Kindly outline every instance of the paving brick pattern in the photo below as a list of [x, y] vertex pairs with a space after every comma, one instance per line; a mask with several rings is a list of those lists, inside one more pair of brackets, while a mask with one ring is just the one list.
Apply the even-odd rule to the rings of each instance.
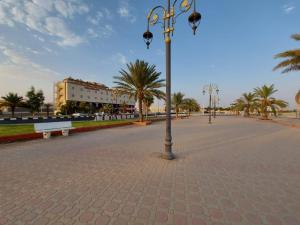
[[163, 149], [164, 123], [156, 123], [147, 127], [123, 127], [57, 138], [4, 145], [0, 145], [0, 224], [11, 225], [192, 225], [300, 225], [300, 130], [272, 123], [240, 118], [217, 118], [214, 124], [208, 126], [206, 117], [193, 117], [195, 118], [174, 121], [174, 147], [177, 157], [175, 161], [166, 161], [159, 158], [160, 151]]

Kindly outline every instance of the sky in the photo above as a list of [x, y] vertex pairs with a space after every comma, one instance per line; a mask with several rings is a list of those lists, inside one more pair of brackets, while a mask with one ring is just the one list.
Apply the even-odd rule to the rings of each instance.
[[[148, 51], [141, 35], [146, 31], [146, 16], [150, 9], [159, 4], [165, 4], [167, 0], [112, 0], [108, 1], [98, 0], [0, 0], [0, 96], [14, 91], [23, 96], [32, 85], [44, 91], [48, 102], [53, 101], [53, 83], [70, 76], [85, 80], [98, 82], [113, 87], [113, 76], [119, 75], [119, 70], [126, 67], [126, 63], [141, 59], [157, 66], [157, 70], [165, 77], [165, 49], [161, 27], [155, 26], [150, 28], [155, 37]], [[300, 87], [300, 72], [294, 72], [287, 75], [272, 71], [273, 67], [281, 60], [274, 60], [274, 55], [285, 50], [299, 48], [300, 44], [290, 38], [293, 33], [300, 33], [299, 23], [300, 19], [300, 0], [197, 0], [197, 9], [203, 16], [195, 37], [187, 21], [189, 12], [178, 17], [172, 42], [172, 92], [182, 91], [186, 97], [196, 98], [202, 106], [208, 103], [208, 96], [203, 96], [202, 91], [204, 85], [211, 83], [217, 84], [220, 90], [220, 105], [227, 106], [244, 92], [248, 92], [259, 86], [274, 84], [278, 91], [275, 96], [290, 102], [290, 108], [295, 108], [294, 97]]]

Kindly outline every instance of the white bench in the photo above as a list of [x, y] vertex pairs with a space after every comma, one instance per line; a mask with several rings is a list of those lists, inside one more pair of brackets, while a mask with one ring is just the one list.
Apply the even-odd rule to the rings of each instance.
[[40, 123], [36, 123], [34, 124], [34, 128], [36, 133], [43, 133], [43, 138], [45, 139], [49, 139], [51, 136], [51, 131], [62, 131], [62, 135], [64, 136], [68, 136], [69, 135], [69, 131], [70, 129], [74, 129], [72, 126], [72, 122], [70, 121], [61, 121], [63, 122], [58, 122]]

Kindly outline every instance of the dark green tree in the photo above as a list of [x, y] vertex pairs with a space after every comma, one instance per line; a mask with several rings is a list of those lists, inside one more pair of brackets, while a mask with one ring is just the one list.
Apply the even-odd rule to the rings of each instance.
[[31, 113], [34, 115], [35, 113], [40, 111], [42, 105], [43, 105], [45, 98], [42, 90], [37, 90], [37, 92], [33, 86], [29, 90], [26, 95], [27, 99], [26, 103], [28, 107], [29, 108]]

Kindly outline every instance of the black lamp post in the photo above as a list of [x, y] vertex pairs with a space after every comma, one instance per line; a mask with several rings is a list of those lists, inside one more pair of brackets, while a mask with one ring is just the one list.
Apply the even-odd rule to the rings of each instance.
[[[150, 12], [147, 17], [147, 29], [143, 36], [143, 37], [148, 49], [153, 39], [153, 35], [150, 31], [149, 27], [157, 24], [161, 24], [163, 29], [163, 33], [165, 41], [166, 47], [166, 126], [165, 147], [165, 151], [162, 157], [169, 160], [175, 159], [172, 150], [171, 120], [171, 36], [174, 32], [174, 26], [178, 17], [182, 14], [187, 13], [193, 6], [193, 13], [189, 16], [188, 21], [193, 31], [194, 36], [201, 20], [201, 14], [196, 11], [196, 0], [180, 0], [180, 4], [178, 8], [176, 7], [178, 0], [174, 0], [171, 6], [171, 0], [167, 0], [167, 7], [162, 6], [160, 5], [153, 8]], [[159, 13], [161, 13], [161, 17], [160, 19]]]
[[[217, 85], [215, 84], [208, 84], [210, 85], [205, 85], [203, 88], [203, 95], [205, 95], [207, 91], [209, 95], [209, 109], [208, 107], [209, 113], [209, 124], [213, 123], [211, 121], [212, 116], [211, 112], [212, 104], [212, 94], [215, 92], [218, 96], [219, 92], [219, 89]], [[214, 108], [215, 110], [215, 105]]]

